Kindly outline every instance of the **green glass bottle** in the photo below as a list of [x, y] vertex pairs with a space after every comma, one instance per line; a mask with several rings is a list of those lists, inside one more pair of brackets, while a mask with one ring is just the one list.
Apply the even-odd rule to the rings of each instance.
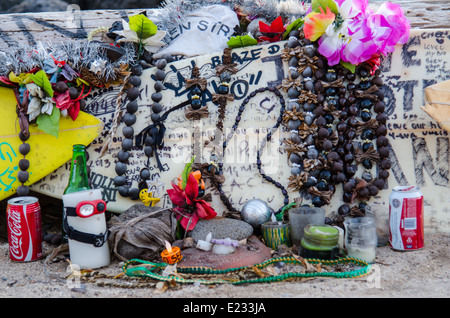
[[[86, 146], [79, 144], [75, 144], [77, 145], [73, 145], [73, 154], [71, 162], [69, 181], [64, 193], [67, 194], [90, 189], [88, 176], [87, 172], [86, 157]], [[63, 241], [67, 242], [68, 238], [63, 226], [62, 233]], [[65, 210], [63, 210], [63, 224], [66, 216], [65, 214]]]

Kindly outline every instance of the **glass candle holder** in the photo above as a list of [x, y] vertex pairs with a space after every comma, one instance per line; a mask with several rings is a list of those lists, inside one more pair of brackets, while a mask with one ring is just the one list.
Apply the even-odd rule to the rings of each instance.
[[303, 206], [295, 208], [291, 208], [289, 211], [289, 222], [291, 227], [291, 231], [292, 243], [298, 247], [300, 246], [302, 238], [304, 234], [304, 229], [306, 225], [313, 224], [325, 224], [325, 210], [321, 208], [315, 207]]
[[305, 258], [309, 258], [322, 259], [327, 260], [336, 258], [339, 252], [339, 231], [335, 227], [328, 225], [324, 225], [310, 224], [305, 226], [304, 231], [303, 237], [301, 241], [299, 254]]
[[378, 246], [382, 246], [386, 245], [389, 241], [389, 209], [388, 205], [383, 202], [375, 202], [367, 205], [365, 209], [366, 213], [366, 217], [372, 217], [375, 219], [378, 244]]
[[347, 255], [370, 263], [374, 262], [376, 254], [377, 240], [375, 219], [372, 217], [356, 217], [348, 219], [344, 220], [345, 232], [345, 246], [347, 250]]
[[291, 224], [279, 221], [277, 222], [266, 222], [261, 225], [261, 232], [267, 246], [275, 250], [277, 249], [279, 245], [285, 245], [288, 247], [292, 247], [291, 236], [291, 232], [290, 225]]

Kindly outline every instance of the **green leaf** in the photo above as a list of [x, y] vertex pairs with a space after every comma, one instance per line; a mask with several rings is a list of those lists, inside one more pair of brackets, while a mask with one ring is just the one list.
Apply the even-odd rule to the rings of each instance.
[[145, 16], [141, 14], [136, 15], [132, 16], [129, 19], [129, 23], [130, 29], [136, 32], [139, 39], [144, 40], [156, 34], [157, 30], [157, 26], [149, 19]]
[[34, 74], [31, 74], [30, 77], [31, 81], [42, 88], [48, 97], [53, 97], [54, 91], [45, 71], [41, 70]]
[[341, 59], [340, 63], [341, 65], [349, 70], [353, 73], [355, 73], [356, 66], [348, 62], [342, 61]]
[[60, 111], [55, 105], [53, 109], [51, 116], [45, 113], [40, 114], [37, 118], [36, 121], [38, 128], [48, 134], [52, 135], [58, 139], [59, 127]]
[[286, 30], [283, 35], [283, 40], [285, 40], [288, 38], [291, 31], [300, 29], [302, 26], [304, 22], [304, 20], [303, 18], [299, 18], [287, 26]]
[[247, 35], [232, 37], [230, 39], [227, 43], [230, 48], [237, 48], [251, 46], [258, 44], [257, 40], [252, 37], [252, 36], [247, 34]]
[[330, 7], [331, 12], [338, 14], [338, 8], [336, 3], [332, 0], [312, 0], [311, 7], [313, 12], [317, 12], [321, 13], [320, 8], [322, 8], [325, 13], [328, 6], [329, 9]]
[[196, 156], [194, 156], [189, 163], [186, 164], [184, 169], [182, 173], [182, 189], [184, 190], [187, 183], [188, 177], [192, 169], [191, 167], [194, 161], [195, 157]]

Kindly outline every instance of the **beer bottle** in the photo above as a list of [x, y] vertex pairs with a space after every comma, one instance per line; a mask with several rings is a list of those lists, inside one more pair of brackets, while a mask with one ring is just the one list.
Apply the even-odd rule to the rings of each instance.
[[[90, 189], [88, 176], [87, 172], [86, 157], [86, 146], [79, 144], [75, 144], [73, 147], [73, 155], [71, 160], [70, 175], [68, 184], [63, 194], [67, 194]], [[62, 231], [63, 241], [67, 243], [68, 239], [67, 234], [64, 229], [64, 224], [66, 216], [65, 213], [65, 208], [63, 211], [63, 227]]]

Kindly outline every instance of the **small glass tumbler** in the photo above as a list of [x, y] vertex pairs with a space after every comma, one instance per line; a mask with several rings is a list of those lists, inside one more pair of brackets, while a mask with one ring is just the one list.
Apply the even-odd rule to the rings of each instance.
[[390, 229], [389, 220], [389, 209], [387, 205], [383, 201], [382, 203], [378, 202], [374, 202], [367, 205], [365, 209], [366, 213], [366, 217], [374, 217], [376, 224], [376, 230], [378, 242], [378, 246], [382, 246], [386, 245], [389, 241], [389, 227]]
[[347, 219], [344, 221], [345, 233], [345, 246], [347, 250], [347, 255], [367, 262], [368, 263], [373, 263], [376, 255], [377, 241], [375, 218], [371, 217], [356, 217]]
[[310, 224], [315, 224], [319, 225], [321, 224], [325, 224], [325, 210], [321, 208], [315, 207], [303, 206], [295, 208], [291, 208], [289, 211], [289, 221], [291, 228], [291, 233], [292, 243], [298, 247], [299, 247], [304, 234], [304, 227]]
[[261, 231], [266, 244], [266, 245], [276, 251], [279, 245], [286, 245], [287, 247], [291, 247], [291, 243], [290, 224], [283, 222], [279, 221], [277, 222], [266, 222], [261, 225]]

